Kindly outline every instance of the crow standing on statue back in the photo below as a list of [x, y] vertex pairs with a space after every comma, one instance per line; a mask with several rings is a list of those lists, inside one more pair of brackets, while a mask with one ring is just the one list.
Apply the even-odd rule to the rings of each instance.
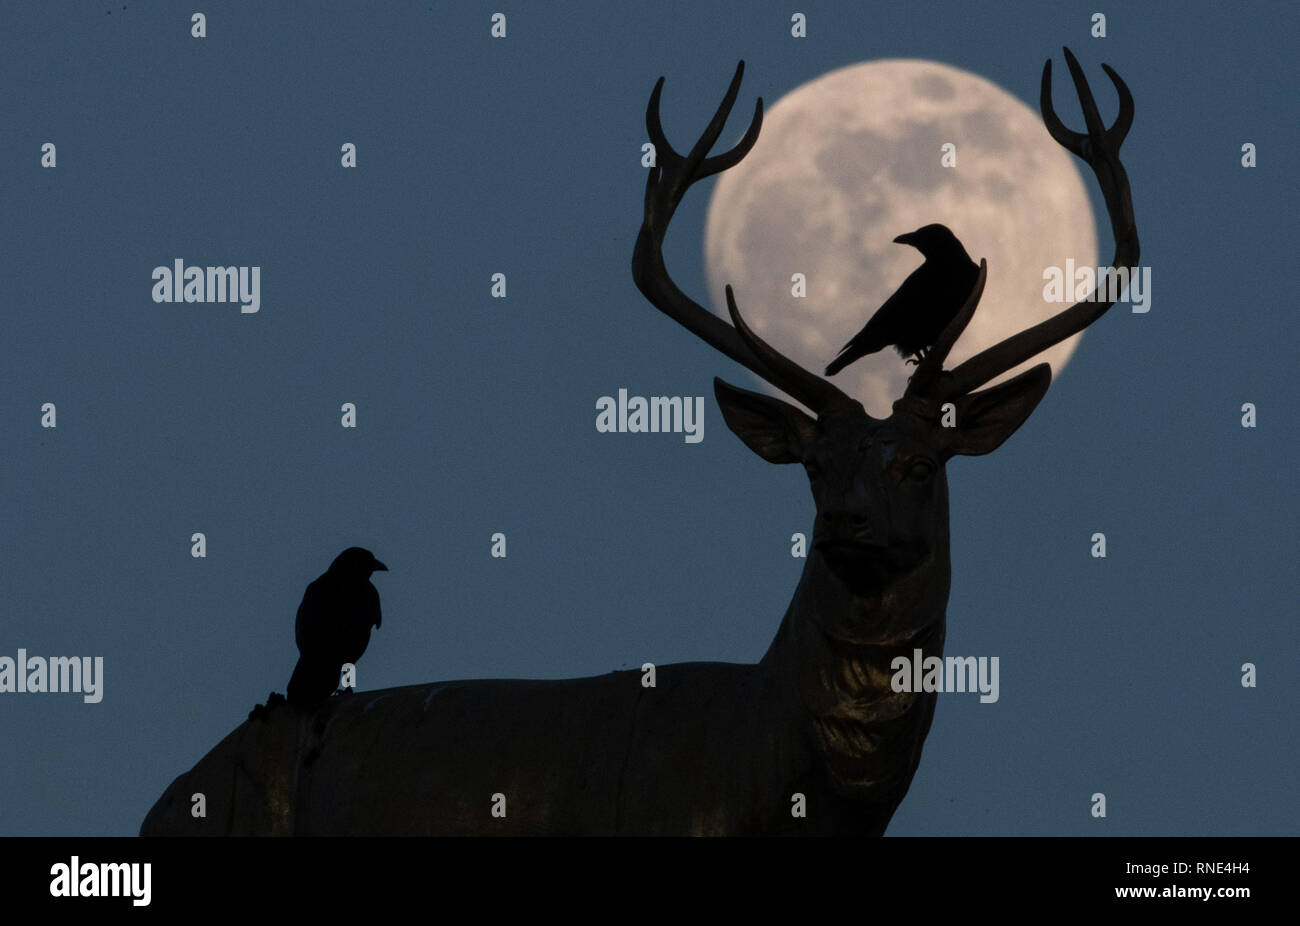
[[911, 357], [909, 363], [919, 362], [962, 307], [974, 286], [979, 270], [960, 242], [945, 225], [932, 224], [895, 238], [894, 243], [910, 244], [920, 250], [926, 259], [876, 312], [858, 334], [846, 344], [839, 354], [826, 368], [826, 375], [832, 375], [859, 358], [894, 345], [902, 357]]
[[378, 592], [369, 580], [374, 571], [387, 571], [387, 567], [364, 548], [352, 547], [343, 551], [324, 574], [309, 584], [297, 612], [295, 631], [300, 656], [288, 686], [288, 701], [301, 707], [312, 707], [327, 698], [338, 686], [341, 668], [344, 663], [356, 663], [367, 647], [372, 626], [378, 628], [382, 622]]

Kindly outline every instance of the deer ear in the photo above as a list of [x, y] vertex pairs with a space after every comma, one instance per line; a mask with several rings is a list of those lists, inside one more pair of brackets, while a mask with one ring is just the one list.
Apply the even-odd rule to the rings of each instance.
[[950, 435], [947, 448], [949, 455], [982, 455], [995, 450], [1024, 423], [1047, 391], [1051, 380], [1051, 371], [1048, 364], [1043, 362], [999, 385], [956, 399], [956, 427], [951, 429], [940, 428], [941, 432]]
[[803, 460], [803, 448], [815, 437], [816, 421], [799, 409], [779, 399], [735, 387], [715, 377], [714, 382], [715, 395], [727, 426], [753, 451], [767, 461], [775, 463], [797, 463]]

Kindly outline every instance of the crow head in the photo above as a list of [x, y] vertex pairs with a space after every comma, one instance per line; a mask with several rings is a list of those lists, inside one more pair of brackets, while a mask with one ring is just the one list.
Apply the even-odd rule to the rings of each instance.
[[387, 567], [375, 558], [371, 552], [363, 548], [357, 547], [350, 547], [342, 552], [333, 562], [329, 568], [329, 572], [350, 576], [357, 576], [367, 579], [375, 571], [387, 571]]
[[925, 226], [913, 232], [901, 235], [892, 240], [896, 243], [909, 244], [916, 248], [927, 258], [960, 257], [969, 260], [969, 256], [960, 242], [946, 226], [937, 223]]

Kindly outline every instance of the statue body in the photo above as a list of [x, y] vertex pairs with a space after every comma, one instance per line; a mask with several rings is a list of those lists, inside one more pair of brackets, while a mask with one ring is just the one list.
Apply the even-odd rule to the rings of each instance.
[[[817, 512], [807, 561], [795, 594], [763, 659], [757, 664], [696, 663], [656, 666], [653, 687], [640, 670], [561, 681], [485, 680], [434, 683], [331, 698], [313, 710], [280, 705], [238, 728], [168, 789], [143, 822], [142, 834], [289, 835], [674, 834], [882, 834], [913, 779], [935, 709], [936, 693], [893, 690], [894, 659], [942, 656], [950, 579], [947, 459], [992, 452], [1026, 421], [1050, 385], [1050, 369], [1042, 363], [990, 388], [984, 385], [1096, 321], [1114, 301], [1087, 299], [945, 371], [942, 364], [976, 309], [988, 271], [982, 260], [971, 295], [924, 356], [888, 419], [874, 419], [837, 387], [786, 358], [747, 327], [728, 286], [729, 324], [688, 298], [669, 278], [661, 251], [668, 223], [689, 185], [737, 163], [757, 140], [762, 108], [735, 149], [709, 157], [738, 93], [743, 62], [714, 118], [687, 156], [673, 151], [657, 115], [662, 79], [651, 94], [646, 123], [658, 160], [648, 173], [644, 217], [633, 255], [633, 278], [651, 303], [680, 325], [812, 410], [715, 380], [715, 394], [729, 429], [767, 462], [805, 466]], [[1116, 245], [1112, 266], [1137, 267], [1139, 251], [1128, 182], [1117, 152], [1133, 118], [1133, 100], [1122, 80], [1106, 66], [1121, 103], [1115, 125], [1104, 127], [1078, 62], [1065, 50], [1088, 130], [1086, 135], [1066, 130], [1050, 106], [1050, 60], [1043, 70], [1041, 109], [1049, 133], [1093, 168], [1105, 199]], [[195, 793], [206, 795], [208, 816], [195, 819], [190, 804]]]
[[[642, 669], [567, 680], [474, 680], [433, 683], [334, 697], [310, 714], [286, 704], [240, 726], [168, 789], [146, 818], [141, 835], [676, 835], [881, 835], [911, 780], [934, 709], [934, 693], [891, 693], [893, 736], [877, 741], [881, 768], [893, 769], [870, 797], [836, 789], [817, 746], [816, 715], [804, 702], [827, 699], [799, 695], [800, 676], [816, 678], [817, 653], [799, 642], [816, 628], [800, 627], [804, 594], [797, 594], [768, 653], [759, 664], [687, 663], [655, 666], [653, 688]], [[942, 647], [942, 613], [936, 626], [898, 642], [897, 651], [910, 655], [913, 644], [936, 654]], [[814, 551], [806, 564], [800, 591], [813, 589], [813, 575], [826, 567]], [[207, 796], [208, 817], [195, 819], [190, 812], [193, 793]], [[902, 748], [910, 757], [901, 768], [892, 756]]]

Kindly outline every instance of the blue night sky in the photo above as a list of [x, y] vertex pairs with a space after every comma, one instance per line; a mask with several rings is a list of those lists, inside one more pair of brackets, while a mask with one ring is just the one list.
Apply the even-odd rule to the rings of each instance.
[[[1036, 108], [1042, 61], [1055, 59], [1058, 112], [1082, 127], [1060, 52], [1067, 43], [1083, 63], [1107, 121], [1115, 101], [1099, 63], [1112, 64], [1132, 88], [1138, 112], [1124, 150], [1153, 297], [1147, 316], [1120, 305], [1094, 326], [1031, 420], [995, 454], [949, 465], [953, 570], [946, 653], [1000, 656], [1000, 701], [941, 695], [919, 770], [890, 834], [1296, 834], [1298, 827], [1296, 485], [1295, 96], [1300, 15], [1293, 4], [1111, 6], [1106, 39], [1088, 35], [1095, 3], [907, 4], [496, 3], [205, 4], [208, 37], [190, 38], [190, 6], [108, 1], [5, 4], [0, 14], [0, 248], [6, 308], [0, 321], [0, 654], [103, 656], [104, 700], [88, 705], [77, 694], [0, 694], [0, 835], [132, 835], [160, 793], [287, 680], [296, 658], [292, 619], [304, 589], [345, 546], [365, 545], [391, 568], [375, 577], [386, 615], [357, 671], [363, 690], [458, 678], [587, 676], [653, 662], [758, 660], [772, 639], [804, 563], [790, 556], [790, 534], [811, 529], [814, 509], [802, 469], [764, 464], [725, 429], [711, 391], [714, 374], [753, 389], [755, 378], [663, 317], [634, 288], [629, 264], [642, 210], [645, 100], [665, 74], [664, 127], [685, 149], [703, 127], [742, 57], [747, 71], [726, 143], [737, 136], [759, 94], [768, 103], [829, 70], [875, 58], [928, 58], [980, 74]], [[153, 303], [151, 270], [179, 258], [189, 263], [261, 266], [261, 311], [243, 315], [235, 304]], [[637, 395], [705, 395], [705, 436], [597, 434], [594, 401], [622, 387]], [[701, 239], [711, 180], [687, 196], [668, 237], [668, 264], [686, 292], [706, 297]], [[1085, 168], [1105, 260], [1113, 248], [1096, 185]], [[807, 13], [808, 38], [790, 38], [791, 10]], [[339, 427], [341, 403], [357, 404], [358, 428]], [[488, 35], [493, 11], [508, 14], [507, 38]], [[339, 147], [355, 142], [359, 168], [341, 169]], [[1106, 532], [1108, 558], [1089, 557], [1089, 537]], [[1107, 794], [1107, 819], [1089, 816], [1089, 795]], [[508, 298], [490, 298], [490, 277], [507, 273]], [[508, 535], [508, 558], [489, 557], [495, 531]], [[1241, 663], [1258, 665], [1258, 688], [1241, 687]], [[1241, 428], [1242, 403], [1258, 405], [1258, 428]], [[189, 555], [193, 532], [207, 535], [207, 559]], [[57, 405], [57, 429], [39, 426], [44, 402]], [[1242, 143], [1257, 145], [1258, 167], [1241, 168]], [[40, 167], [44, 142], [57, 144], [57, 168]]]

